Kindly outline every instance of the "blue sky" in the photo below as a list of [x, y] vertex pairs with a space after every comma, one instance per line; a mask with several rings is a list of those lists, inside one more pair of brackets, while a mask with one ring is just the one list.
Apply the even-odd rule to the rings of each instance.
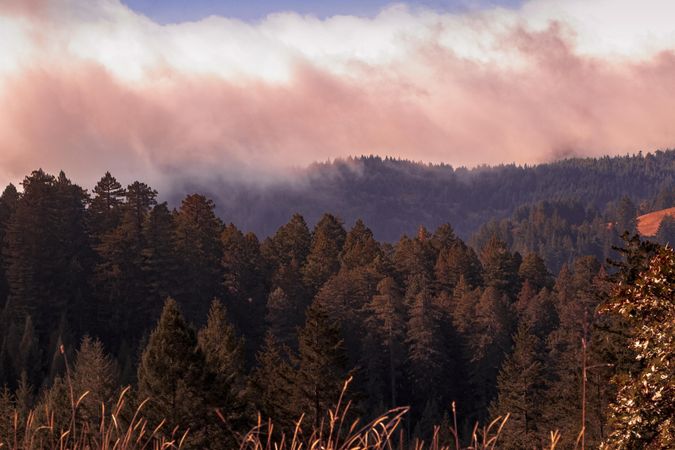
[[[365, 16], [375, 15], [382, 7], [397, 1], [379, 0], [224, 0], [121, 0], [128, 6], [160, 23], [179, 22], [197, 20], [212, 15], [218, 15], [248, 20], [257, 20], [273, 12], [291, 11], [303, 14], [311, 14], [321, 17], [342, 14]], [[412, 6], [420, 6], [432, 8], [441, 11], [454, 11], [485, 7], [495, 5], [510, 7], [518, 6], [522, 0], [412, 0], [405, 2]]]

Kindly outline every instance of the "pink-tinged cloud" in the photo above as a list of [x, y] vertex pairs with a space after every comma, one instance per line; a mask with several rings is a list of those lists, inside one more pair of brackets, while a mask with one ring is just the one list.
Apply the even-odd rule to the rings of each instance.
[[[55, 2], [34, 2], [33, 8], [0, 8], [0, 20], [14, 27], [13, 44], [23, 52], [0, 49], [0, 177], [16, 180], [38, 166], [51, 171], [62, 169], [89, 186], [107, 169], [124, 179], [143, 178], [162, 188], [183, 175], [224, 176], [264, 182], [290, 167], [347, 155], [376, 154], [466, 165], [507, 162], [534, 163], [572, 155], [605, 155], [672, 147], [675, 142], [675, 60], [667, 33], [660, 36], [656, 45], [624, 52], [601, 53], [569, 23], [532, 18], [542, 2], [531, 2], [519, 13], [497, 10], [478, 15], [456, 16], [394, 8], [373, 19], [339, 18], [321, 20], [297, 16], [276, 16], [256, 25], [215, 18], [197, 23], [163, 27], [131, 12], [114, 0], [99, 0], [90, 3], [68, 0], [69, 11], [59, 11]], [[335, 38], [350, 29], [365, 33], [363, 46]], [[235, 42], [221, 43], [225, 35]], [[448, 41], [456, 31], [457, 41]]]

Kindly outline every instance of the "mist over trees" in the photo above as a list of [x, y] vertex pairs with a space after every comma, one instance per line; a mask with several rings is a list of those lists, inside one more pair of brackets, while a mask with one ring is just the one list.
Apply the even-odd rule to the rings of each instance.
[[[621, 157], [577, 158], [533, 166], [504, 165], [496, 166], [481, 166], [471, 169], [443, 164], [436, 165], [374, 156], [367, 156], [314, 164], [289, 176], [293, 181], [253, 181], [249, 183], [230, 183], [227, 179], [213, 180], [205, 185], [196, 180], [187, 180], [184, 186], [176, 186], [176, 195], [170, 197], [177, 205], [184, 192], [202, 191], [216, 200], [220, 217], [234, 218], [239, 227], [253, 231], [261, 237], [270, 236], [295, 213], [300, 213], [310, 225], [316, 224], [325, 212], [331, 212], [350, 224], [361, 218], [380, 241], [395, 242], [403, 234], [413, 235], [421, 224], [432, 230], [449, 221], [460, 238], [467, 240], [487, 222], [509, 218], [522, 207], [547, 202], [578, 209], [565, 218], [568, 227], [591, 226], [595, 217], [610, 214], [622, 197], [627, 197], [640, 212], [661, 209], [660, 204], [672, 204], [672, 190], [675, 183], [675, 151], [669, 150]], [[642, 201], [654, 202], [654, 205], [641, 205]]]
[[[659, 418], [674, 416], [671, 385], [651, 380], [646, 392], [634, 387], [644, 380], [673, 375], [671, 367], [658, 362], [672, 359], [672, 327], [658, 328], [672, 316], [672, 249], [632, 237], [637, 213], [667, 206], [672, 199], [675, 151], [644, 156], [567, 161], [529, 168], [510, 166], [466, 172], [443, 166], [426, 166], [376, 158], [360, 159], [367, 172], [358, 176], [346, 163], [315, 166], [316, 173], [344, 169], [343, 178], [325, 178], [325, 189], [344, 199], [335, 203], [335, 211], [366, 211], [366, 220], [343, 221], [340, 214], [327, 213], [309, 220], [296, 212], [266, 238], [237, 227], [237, 215], [220, 216], [215, 202], [203, 194], [189, 194], [172, 210], [152, 187], [138, 180], [125, 187], [106, 172], [91, 193], [71, 182], [62, 171], [57, 177], [37, 169], [24, 179], [21, 192], [10, 184], [0, 196], [0, 385], [0, 439], [6, 439], [8, 418], [17, 410], [23, 421], [30, 410], [55, 412], [58, 428], [73, 420], [96, 428], [101, 403], [111, 408], [121, 387], [131, 385], [134, 406], [144, 401], [149, 427], [165, 422], [168, 429], [189, 429], [188, 447], [232, 448], [260, 414], [278, 424], [278, 433], [288, 432], [303, 413], [307, 422], [318, 426], [339, 397], [344, 381], [352, 376], [349, 393], [355, 414], [368, 419], [398, 405], [410, 405], [405, 435], [428, 440], [435, 424], [446, 422], [450, 404], [457, 404], [461, 439], [466, 440], [475, 422], [485, 423], [508, 412], [512, 418], [504, 430], [502, 449], [544, 444], [551, 429], [562, 431], [561, 448], [572, 448], [583, 425], [585, 444], [636, 448], [653, 443], [672, 444], [672, 430], [657, 428]], [[640, 404], [650, 413], [637, 438], [626, 427], [626, 417], [637, 415], [633, 404]], [[371, 216], [383, 235], [399, 230], [398, 241], [377, 240], [367, 218]], [[418, 224], [462, 215], [460, 234], [451, 221], [429, 228]], [[307, 190], [276, 204], [273, 215], [312, 192]], [[71, 397], [91, 392], [71, 419]], [[656, 240], [668, 235], [671, 223], [664, 220]], [[319, 207], [309, 200], [297, 209]], [[416, 220], [414, 233], [401, 233]], [[655, 341], [654, 348], [637, 345]]]

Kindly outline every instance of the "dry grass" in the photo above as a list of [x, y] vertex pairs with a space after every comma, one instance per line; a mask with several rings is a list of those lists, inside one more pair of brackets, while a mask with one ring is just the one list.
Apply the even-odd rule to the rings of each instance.
[[[275, 429], [272, 421], [263, 422], [259, 416], [257, 426], [243, 437], [239, 450], [423, 450], [498, 450], [499, 437], [509, 418], [508, 414], [504, 417], [499, 417], [484, 427], [474, 426], [469, 446], [461, 446], [457, 427], [456, 405], [452, 405], [453, 425], [443, 431], [440, 426], [435, 426], [431, 442], [418, 441], [406, 442], [401, 426], [404, 416], [409, 412], [407, 407], [392, 409], [371, 422], [361, 426], [359, 419], [347, 424], [351, 401], [344, 402], [344, 395], [351, 379], [345, 383], [339, 400], [335, 408], [329, 412], [319, 429], [311, 429], [310, 433], [305, 433], [302, 416], [296, 423], [292, 435], [288, 436], [282, 433], [275, 439]], [[545, 448], [555, 450], [561, 436], [557, 431], [550, 434], [550, 445]], [[440, 441], [442, 433], [451, 436], [450, 443]]]
[[148, 400], [142, 402], [135, 410], [130, 419], [125, 419], [123, 412], [127, 406], [127, 398], [130, 388], [126, 387], [121, 393], [115, 405], [110, 411], [106, 411], [105, 405], [101, 405], [101, 422], [94, 428], [88, 422], [77, 420], [77, 413], [79, 406], [88, 393], [83, 394], [72, 405], [72, 415], [66, 427], [59, 428], [56, 424], [55, 412], [48, 409], [40, 410], [32, 410], [27, 413], [25, 420], [21, 420], [19, 411], [14, 411], [12, 419], [12, 429], [8, 436], [1, 436], [0, 448], [29, 449], [57, 448], [78, 450], [83, 449], [119, 450], [152, 449], [177, 449], [182, 447], [188, 432], [178, 435], [176, 430], [172, 430], [168, 439], [162, 433], [163, 423], [153, 429], [149, 428], [147, 420], [142, 417], [142, 410]]
[[669, 215], [675, 218], [675, 206], [670, 208], [656, 211], [637, 217], [637, 226], [639, 234], [643, 236], [654, 236], [657, 232], [661, 222], [665, 216]]
[[[302, 416], [297, 422], [290, 436], [278, 431], [271, 420], [265, 422], [259, 417], [257, 425], [241, 438], [239, 450], [494, 450], [499, 449], [499, 437], [510, 416], [500, 417], [484, 427], [475, 426], [472, 432], [470, 443], [461, 447], [457, 427], [456, 405], [452, 404], [453, 424], [444, 430], [437, 425], [429, 442], [419, 441], [407, 442], [401, 426], [408, 411], [407, 407], [396, 408], [365, 424], [358, 419], [347, 422], [352, 402], [345, 400], [344, 395], [351, 380], [347, 380], [335, 409], [330, 410], [318, 429], [304, 428]], [[87, 421], [78, 421], [78, 408], [88, 392], [73, 400], [71, 415], [66, 426], [59, 429], [56, 424], [54, 411], [44, 410], [31, 410], [24, 420], [20, 420], [20, 414], [15, 411], [13, 415], [13, 429], [8, 436], [1, 436], [0, 448], [27, 449], [51, 448], [80, 450], [89, 449], [112, 450], [179, 449], [184, 448], [188, 432], [180, 433], [176, 429], [165, 432], [163, 424], [151, 429], [142, 413], [147, 400], [141, 403], [133, 412], [130, 418], [125, 418], [124, 411], [128, 410], [129, 386], [121, 392], [115, 405], [108, 412], [102, 404], [100, 423], [93, 427]], [[552, 432], [546, 449], [554, 450], [560, 438], [559, 432]], [[442, 442], [441, 435], [445, 436], [451, 442]]]

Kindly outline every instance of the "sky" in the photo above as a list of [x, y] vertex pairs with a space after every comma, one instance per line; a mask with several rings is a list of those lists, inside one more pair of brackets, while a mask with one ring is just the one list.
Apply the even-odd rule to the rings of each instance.
[[672, 148], [675, 140], [675, 24], [675, 4], [668, 0], [532, 0], [521, 2], [442, 1], [391, 3], [376, 1], [315, 2], [297, 0], [235, 2], [155, 0], [1, 0], [0, 13], [0, 180], [17, 181], [37, 167], [53, 172], [63, 169], [76, 181], [90, 188], [107, 169], [123, 181], [145, 180], [161, 190], [179, 178], [205, 179], [214, 176], [259, 183], [275, 180], [313, 162], [369, 154], [459, 165], [546, 162], [565, 157], [613, 155]]
[[[200, 20], [212, 15], [217, 15], [251, 21], [260, 20], [273, 13], [288, 12], [325, 18], [337, 15], [373, 16], [392, 3], [386, 0], [277, 0], [273, 1], [251, 0], [123, 0], [124, 4], [157, 22], [164, 24]], [[447, 12], [461, 12], [495, 6], [513, 7], [520, 4], [521, 0], [417, 0], [407, 4], [414, 7], [422, 7]]]

